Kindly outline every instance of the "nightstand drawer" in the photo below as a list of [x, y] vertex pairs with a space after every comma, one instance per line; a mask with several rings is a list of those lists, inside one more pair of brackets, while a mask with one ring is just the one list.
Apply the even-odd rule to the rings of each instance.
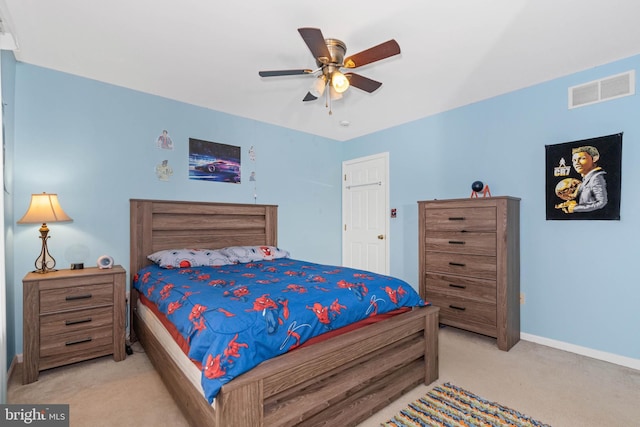
[[496, 256], [496, 233], [484, 232], [475, 232], [471, 233], [463, 232], [434, 232], [427, 235], [425, 243], [427, 251], [437, 251], [459, 253], [479, 255]]
[[61, 361], [67, 363], [71, 363], [113, 353], [113, 330], [111, 326], [75, 331], [47, 337], [41, 336], [39, 356], [40, 356], [40, 369], [45, 369], [55, 366], [59, 366]]
[[495, 280], [497, 275], [497, 270], [496, 257], [438, 252], [427, 251], [426, 256], [426, 271], [469, 276]]
[[108, 307], [87, 309], [41, 316], [40, 321], [40, 331], [41, 341], [47, 337], [80, 330], [84, 330], [107, 326], [111, 326], [113, 322], [113, 309], [109, 305]]
[[495, 280], [489, 280], [460, 276], [450, 276], [432, 273], [426, 273], [426, 292], [428, 296], [432, 291], [440, 294], [449, 295], [454, 297], [463, 298], [467, 300], [488, 303], [495, 305], [496, 299], [496, 284]]
[[473, 207], [471, 208], [445, 208], [427, 209], [425, 213], [425, 224], [426, 230], [445, 231], [463, 231], [467, 232], [474, 231], [482, 231], [495, 232], [496, 228], [496, 209], [493, 207]]
[[113, 288], [111, 285], [99, 284], [93, 285], [84, 285], [43, 290], [40, 293], [40, 313], [43, 314], [92, 307], [109, 305], [113, 305]]

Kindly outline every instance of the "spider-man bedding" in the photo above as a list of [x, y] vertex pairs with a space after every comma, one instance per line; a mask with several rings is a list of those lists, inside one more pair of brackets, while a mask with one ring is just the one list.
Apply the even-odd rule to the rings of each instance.
[[141, 270], [134, 279], [134, 287], [171, 321], [189, 346], [187, 355], [202, 366], [202, 385], [205, 397], [212, 402], [222, 385], [266, 360], [294, 349], [311, 338], [375, 315], [392, 311], [400, 307], [424, 306], [425, 304], [410, 285], [399, 279], [354, 269], [318, 264], [287, 258], [212, 267], [181, 268], [167, 269], [152, 265]]

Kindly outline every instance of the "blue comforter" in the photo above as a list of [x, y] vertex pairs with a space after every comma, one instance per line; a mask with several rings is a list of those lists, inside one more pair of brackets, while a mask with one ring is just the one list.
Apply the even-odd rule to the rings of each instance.
[[276, 260], [211, 267], [164, 269], [154, 265], [142, 269], [134, 279], [134, 286], [172, 322], [189, 345], [189, 357], [202, 365], [202, 386], [206, 397], [211, 403], [224, 384], [263, 361], [289, 351], [313, 337], [374, 315], [388, 312], [403, 306], [421, 306], [425, 305], [413, 288], [405, 282], [391, 277], [348, 268], [317, 264], [286, 258]]

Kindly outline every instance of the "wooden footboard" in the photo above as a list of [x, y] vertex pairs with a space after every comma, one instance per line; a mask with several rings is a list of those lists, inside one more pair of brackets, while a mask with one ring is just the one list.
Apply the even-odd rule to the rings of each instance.
[[367, 418], [419, 384], [428, 384], [438, 379], [438, 307], [427, 307], [418, 309], [340, 336], [313, 346], [301, 348], [263, 363], [224, 386], [213, 405], [209, 405], [199, 391], [185, 379], [175, 363], [167, 356], [163, 348], [135, 314], [133, 328], [151, 360], [191, 425], [220, 427], [233, 426], [314, 426], [329, 425], [352, 426]]

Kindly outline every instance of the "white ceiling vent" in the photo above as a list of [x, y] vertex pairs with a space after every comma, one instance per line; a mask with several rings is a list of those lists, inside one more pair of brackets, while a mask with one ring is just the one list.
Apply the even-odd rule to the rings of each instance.
[[568, 93], [569, 98], [568, 107], [570, 109], [605, 101], [635, 94], [635, 70], [631, 70], [627, 72], [593, 81], [588, 83], [575, 86], [569, 88]]

